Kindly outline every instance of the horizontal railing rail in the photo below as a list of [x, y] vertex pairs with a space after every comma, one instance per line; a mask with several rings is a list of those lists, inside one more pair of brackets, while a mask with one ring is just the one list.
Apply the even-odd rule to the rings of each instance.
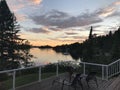
[[[39, 73], [38, 78], [38, 82], [42, 81], [41, 80], [41, 73], [42, 75], [41, 71], [41, 67], [45, 67], [47, 65], [41, 65], [37, 66], [34, 66], [23, 68], [14, 69], [10, 70], [0, 71], [0, 74], [5, 73], [12, 73], [12, 90], [15, 90], [16, 86], [16, 72], [18, 71], [31, 69], [35, 68], [39, 68], [38, 71], [38, 75]], [[56, 76], [58, 76], [58, 63], [53, 63], [57, 66], [56, 69]]]
[[[69, 61], [64, 61], [64, 63], [77, 63], [78, 65], [82, 64], [83, 66], [83, 74], [86, 74], [86, 69], [88, 68], [85, 68], [89, 65], [96, 66], [101, 68], [101, 75], [103, 80], [108, 80], [108, 78], [110, 78], [115, 75], [119, 73], [120, 73], [120, 59], [118, 59], [118, 60], [107, 65], [103, 64], [92, 63], [84, 62]], [[12, 83], [13, 81], [12, 86], [12, 90], [15, 90], [16, 86], [16, 72], [18, 71], [31, 69], [36, 68], [38, 68], [38, 82], [42, 81], [41, 80], [41, 73], [42, 75], [41, 68], [47, 65], [40, 65], [38, 66], [33, 66], [24, 68], [20, 68], [11, 70], [0, 71], [0, 75], [2, 73], [12, 73]], [[54, 63], [56, 66], [56, 76], [60, 75], [59, 74], [59, 64], [62, 62], [58, 61], [58, 63]]]
[[107, 65], [109, 66], [120, 61], [120, 59], [117, 60]]
[[116, 61], [109, 64], [108, 65], [108, 78], [110, 78], [120, 73], [120, 59], [116, 60]]
[[101, 66], [108, 66], [104, 64], [101, 64], [93, 63], [83, 62], [79, 62], [83, 64], [85, 63], [86, 65], [90, 65]]

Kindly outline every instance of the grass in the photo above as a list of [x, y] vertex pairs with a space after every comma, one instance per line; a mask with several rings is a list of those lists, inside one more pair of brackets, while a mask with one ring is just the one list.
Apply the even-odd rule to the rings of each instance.
[[[16, 79], [16, 87], [20, 86], [31, 83], [37, 81], [38, 81], [38, 77], [39, 77], [37, 73], [32, 74], [25, 75], [17, 76]], [[7, 90], [11, 88], [12, 88], [12, 82], [13, 84], [12, 79], [12, 78], [9, 79], [3, 82]], [[48, 77], [55, 76], [55, 72], [51, 72], [47, 73], [42, 73], [41, 79], [50, 78]]]

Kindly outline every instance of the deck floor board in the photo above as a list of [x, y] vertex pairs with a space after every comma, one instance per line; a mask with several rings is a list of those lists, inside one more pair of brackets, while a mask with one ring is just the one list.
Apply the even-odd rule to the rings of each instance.
[[[94, 82], [91, 82], [89, 83], [90, 87], [88, 87], [86, 82], [84, 78], [82, 81], [83, 85], [83, 89], [86, 90], [120, 90], [120, 76], [116, 77], [113, 78], [108, 80], [109, 81], [98, 79], [97, 78], [98, 82], [98, 86], [99, 84], [98, 88]], [[52, 86], [52, 82], [55, 78], [56, 77], [51, 77], [51, 78], [44, 80], [40, 81], [42, 82], [37, 82], [32, 84], [21, 87], [16, 88], [16, 90], [61, 90], [61, 88], [62, 84], [58, 83], [56, 83], [53, 85]], [[63, 90], [75, 90], [73, 88], [65, 85]], [[76, 89], [78, 90], [82, 90], [81, 87], [79, 88]], [[66, 77], [62, 75], [61, 77], [64, 78]]]

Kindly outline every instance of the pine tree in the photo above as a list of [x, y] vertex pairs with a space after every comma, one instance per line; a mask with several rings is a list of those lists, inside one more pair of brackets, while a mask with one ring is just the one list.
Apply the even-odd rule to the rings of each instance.
[[19, 31], [19, 25], [17, 23], [16, 18], [12, 12], [10, 10], [5, 0], [1, 0], [0, 3], [0, 70], [9, 69], [17, 68], [19, 65], [19, 60], [21, 59], [25, 60], [23, 58], [23, 52], [21, 52], [20, 47], [24, 44], [21, 42], [25, 40], [20, 38], [19, 37], [18, 33]]
[[112, 55], [112, 59], [115, 60], [119, 59], [120, 57], [120, 26], [117, 31], [116, 30], [113, 36], [114, 40], [113, 38], [113, 45], [111, 51]]
[[89, 35], [89, 39], [92, 39], [93, 38], [92, 31], [93, 33], [93, 28], [92, 25], [90, 31]]

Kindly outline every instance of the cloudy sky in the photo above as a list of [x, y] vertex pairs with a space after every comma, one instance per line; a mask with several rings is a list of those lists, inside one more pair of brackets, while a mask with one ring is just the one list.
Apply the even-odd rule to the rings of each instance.
[[94, 30], [93, 34], [94, 33], [98, 35], [102, 35], [106, 34], [110, 31], [114, 31], [113, 32], [119, 27], [120, 23], [120, 0], [6, 0], [12, 12], [14, 12], [17, 18], [17, 20], [21, 27], [20, 30], [22, 31], [19, 33], [21, 36], [21, 38], [24, 38], [29, 40], [32, 45], [53, 45], [51, 46], [59, 45], [67, 43], [67, 44], [77, 42], [83, 42], [88, 37], [90, 28], [92, 25]]

